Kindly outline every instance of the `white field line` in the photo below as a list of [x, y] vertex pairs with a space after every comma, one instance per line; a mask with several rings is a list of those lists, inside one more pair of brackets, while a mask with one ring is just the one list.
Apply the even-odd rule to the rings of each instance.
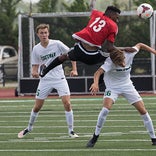
[[[72, 108], [81, 107], [87, 108], [92, 106], [95, 107], [99, 108], [100, 107], [101, 109], [102, 105], [101, 103], [99, 104], [89, 104], [85, 103], [81, 104], [77, 103], [79, 104], [70, 104], [74, 107]], [[22, 104], [14, 105], [16, 104], [12, 105], [14, 104], [8, 105], [9, 104], [5, 105], [6, 104], [2, 105], [1, 104], [0, 108], [20, 108], [18, 107], [23, 108], [27, 108], [31, 107], [31, 105], [23, 104]], [[129, 108], [129, 109], [133, 107], [129, 106], [131, 105], [127, 103], [125, 104], [115, 104], [114, 108], [115, 107], [121, 109], [122, 109], [125, 108], [123, 109]], [[56, 108], [61, 107], [61, 108], [63, 107], [62, 103], [58, 104], [55, 104], [51, 103], [53, 104], [44, 105], [44, 108], [51, 107], [58, 107]], [[150, 106], [155, 106], [155, 102], [151, 103], [145, 104], [145, 106], [152, 105]], [[33, 102], [32, 105], [33, 107]]]
[[[47, 130], [48, 129], [56, 128], [54, 129], [58, 128], [57, 129], [63, 128], [67, 128], [67, 126], [57, 126], [59, 125], [55, 126], [46, 126], [48, 125], [44, 126], [35, 126], [35, 129], [41, 129], [41, 128], [45, 129], [45, 126]], [[16, 129], [14, 128], [23, 128], [23, 126], [0, 126], [1, 130], [2, 128], [7, 129], [8, 127], [8, 129], [12, 128]], [[137, 128], [144, 127], [143, 125], [136, 125], [138, 126], [135, 125], [133, 126], [122, 126], [122, 128], [130, 128], [128, 127], [133, 128], [139, 127]], [[95, 128], [95, 125], [91, 126], [87, 125], [86, 126], [82, 125], [84, 126], [74, 126], [77, 128]], [[116, 128], [121, 128], [121, 125], [117, 126], [106, 126], [104, 127], [108, 127], [111, 128], [109, 127]]]
[[[0, 100], [0, 103], [5, 103], [3, 102], [10, 103], [8, 102], [13, 103], [15, 103], [20, 102], [18, 103], [23, 102], [25, 103], [26, 102], [33, 102], [36, 100], [32, 99], [23, 99], [25, 100], [21, 99], [17, 100], [18, 99], [12, 100], [8, 99], [10, 100]], [[102, 101], [102, 97], [100, 98], [71, 98], [71, 101]], [[156, 97], [152, 96], [154, 97], [142, 97], [144, 101], [145, 100], [155, 100], [156, 98]], [[61, 99], [54, 99], [50, 98], [52, 99], [46, 99], [46, 101], [51, 101], [49, 102], [53, 101], [57, 101], [61, 102]], [[117, 100], [122, 100], [126, 101], [125, 98], [121, 98], [121, 97]]]
[[[113, 134], [113, 136], [117, 135], [118, 137], [118, 135], [129, 134], [147, 134], [147, 133], [146, 129], [145, 131], [135, 131], [121, 132], [109, 132], [101, 133], [100, 136], [112, 136]], [[49, 135], [64, 135], [68, 134], [66, 133], [57, 132], [59, 133], [55, 132], [56, 133], [52, 132], [40, 133], [36, 132], [36, 133], [31, 132], [32, 135], [46, 135], [44, 136]], [[92, 133], [79, 133], [81, 139], [81, 137], [87, 137], [90, 136], [88, 137], [92, 136]], [[18, 133], [13, 133], [7, 132], [9, 133], [0, 133], [0, 135], [13, 135]], [[41, 137], [36, 137], [39, 138]], [[133, 138], [132, 140], [134, 140]]]
[[[104, 149], [106, 148], [102, 149], [94, 149], [96, 148], [92, 149], [88, 148], [90, 149], [85, 148], [87, 149], [9, 149], [5, 150], [1, 149], [0, 152], [83, 152], [81, 151], [88, 152], [92, 152], [90, 151], [94, 152], [98, 152], [113, 151], [125, 152], [134, 151], [147, 152], [156, 151], [156, 149], [144, 149], [146, 148], [142, 149], [122, 149], [124, 148], [118, 149]], [[98, 153], [97, 154], [98, 156]]]
[[[23, 115], [22, 113], [17, 114], [19, 113], [16, 114], [18, 115], [13, 115], [14, 113], [10, 115], [9, 112], [7, 115], [7, 113], [4, 115], [0, 115], [2, 119], [2, 117], [11, 118], [16, 117], [18, 118], [29, 117], [30, 113], [31, 112], [28, 113], [28, 112]], [[94, 111], [87, 111], [90, 113], [95, 113], [91, 115], [92, 114], [86, 115], [88, 114], [84, 115], [81, 115], [81, 113], [85, 113], [84, 112], [78, 111], [79, 112], [75, 111], [73, 112], [75, 112], [74, 117], [89, 117], [89, 116], [93, 117], [93, 116], [97, 117], [99, 113]], [[56, 111], [58, 112], [54, 111], [56, 112], [49, 112], [53, 114], [52, 115], [50, 114], [42, 114], [41, 112], [39, 116], [43, 118], [46, 117], [64, 117], [64, 114], [58, 114], [60, 115], [56, 114], [60, 112]], [[114, 117], [112, 116], [117, 117], [127, 117], [125, 116], [130, 117], [140, 117], [138, 113], [136, 111], [136, 114], [128, 114], [122, 115], [124, 114], [118, 115], [114, 115], [110, 113], [109, 116], [110, 118], [111, 116]], [[150, 116], [154, 116], [156, 115], [154, 111], [153, 113], [150, 113]], [[114, 109], [113, 112], [116, 112]], [[76, 114], [77, 113], [78, 113], [80, 114]], [[127, 111], [126, 112], [127, 114]]]
[[[2, 143], [17, 143], [26, 142], [30, 142], [45, 143], [60, 143], [65, 142], [67, 143], [72, 141], [74, 142], [86, 142], [89, 140], [78, 140], [78, 139], [73, 141], [74, 140], [69, 139], [63, 140], [63, 138], [62, 138], [59, 140], [45, 140], [45, 137], [44, 139], [40, 138], [35, 139], [34, 140], [32, 139], [14, 139], [6, 141], [0, 141], [0, 145]], [[101, 139], [97, 142], [151, 142], [148, 140], [134, 140], [136, 139], [132, 140], [101, 140]], [[59, 138], [55, 138], [53, 139], [57, 139]]]
[[[12, 116], [12, 114], [16, 114], [15, 118], [17, 115], [18, 117], [18, 114], [22, 116], [25, 116], [30, 115], [30, 111], [19, 111], [21, 112], [17, 111], [19, 112], [13, 111], [8, 111], [6, 112], [1, 112], [1, 114], [5, 114], [6, 115], [1, 115], [2, 117], [6, 117], [4, 116], [8, 117], [8, 114], [10, 117], [10, 113]], [[45, 116], [56, 117], [61, 117], [61, 115], [59, 114], [48, 114], [49, 113], [53, 113], [57, 111], [51, 112], [53, 111], [45, 111], [47, 114], [42, 114], [44, 111], [43, 109], [42, 111], [40, 111], [41, 116]], [[109, 116], [116, 116], [114, 117], [118, 116], [122, 117], [123, 115], [123, 117], [128, 116], [129, 118], [129, 116], [133, 117], [137, 117], [138, 116], [137, 112], [136, 114], [126, 114], [128, 113], [124, 114], [117, 115], [115, 114], [111, 114], [110, 112]], [[81, 114], [81, 116], [81, 117], [96, 116], [98, 115], [96, 111], [95, 114], [86, 114], [88, 115]], [[78, 114], [73, 115], [76, 117], [79, 117], [80, 115]], [[64, 116], [64, 112], [62, 112], [63, 117]], [[153, 114], [155, 114], [154, 112]]]
[[[68, 138], [70, 139], [68, 135], [66, 134], [68, 133], [35, 133], [31, 132], [31, 135], [36, 136], [36, 135], [41, 137], [34, 137], [34, 139], [9, 139], [9, 141], [15, 141], [13, 140], [17, 141], [15, 140], [20, 141], [34, 141], [36, 140], [43, 141], [41, 140], [46, 141], [44, 140], [49, 141], [51, 138], [51, 140], [56, 139], [61, 139], [65, 138], [64, 139]], [[138, 135], [147, 134], [147, 131], [131, 131], [127, 132], [109, 132], [101, 133], [100, 136], [114, 136], [129, 135], [133, 134], [137, 135], [138, 133]], [[90, 133], [85, 134], [83, 133], [78, 133], [81, 139], [82, 138], [90, 137], [94, 134]], [[0, 133], [0, 135], [17, 135], [17, 133]], [[143, 140], [141, 139], [131, 139], [131, 141], [138, 140]], [[49, 137], [49, 135], [55, 135], [55, 137]], [[42, 136], [39, 135], [44, 135], [44, 137]], [[115, 141], [113, 138], [112, 141]], [[4, 139], [3, 141], [0, 141], [1, 142], [3, 143]], [[122, 140], [123, 142], [124, 138], [123, 140], [121, 139], [119, 139]]]
[[[145, 151], [149, 152], [154, 151], [155, 153], [156, 149], [139, 149], [141, 148], [135, 149], [104, 149], [91, 149], [83, 148], [81, 149], [0, 149], [0, 152], [19, 152], [23, 151], [28, 152], [78, 152], [83, 151], [87, 152], [92, 151], [102, 152], [109, 151], [118, 151], [122, 152], [131, 151], [141, 151], [139, 152]], [[3, 141], [0, 141], [0, 143], [10, 143], [31, 142], [58, 142], [62, 143], [65, 142], [71, 142], [71, 139], [66, 139], [69, 138], [65, 133], [59, 133], [59, 134], [64, 136], [59, 137], [36, 137], [33, 139], [11, 139]], [[101, 139], [98, 141], [108, 142], [112, 141], [112, 142], [116, 141], [117, 142], [132, 142], [136, 141], [140, 142], [145, 141], [150, 143], [150, 141], [148, 140], [137, 140], [139, 139], [126, 140], [122, 139], [118, 140], [111, 139], [113, 140], [101, 140]], [[108, 133], [102, 133], [101, 135], [105, 136], [109, 135], [110, 136], [118, 135], [122, 135], [125, 133], [119, 132], [112, 132]], [[132, 134], [130, 133], [139, 134], [145, 134], [148, 132], [144, 131], [130, 131], [125, 134]], [[0, 126], [2, 128], [23, 128], [23, 126]], [[67, 128], [67, 126], [46, 126], [46, 128]], [[45, 135], [52, 134], [54, 135], [54, 133], [32, 133], [34, 132], [30, 133], [33, 135], [37, 135], [41, 134]], [[80, 133], [82, 136], [79, 138], [83, 137], [83, 138], [92, 136], [92, 134], [86, 134]], [[142, 125], [143, 126], [136, 125], [138, 126], [122, 126], [123, 128], [136, 127], [145, 127]], [[11, 135], [13, 134], [18, 135], [15, 133], [0, 133], [0, 135]], [[86, 142], [89, 140], [75, 140], [75, 138], [73, 142]], [[45, 126], [35, 126], [35, 129], [39, 129], [44, 128], [45, 130]], [[46, 114], [41, 114], [42, 118], [44, 116], [52, 117], [50, 116], [56, 116], [55, 114], [53, 115], [48, 115], [50, 114], [44, 115]], [[83, 100], [85, 100], [90, 101], [88, 100], [93, 100], [97, 101], [102, 99], [81, 99], [83, 102]], [[78, 127], [91, 127], [95, 128], [95, 124], [94, 126], [75, 126]], [[11, 116], [12, 117], [25, 117], [26, 115], [22, 116], [24, 115], [16, 116]], [[117, 126], [104, 126], [107, 127], [122, 127], [119, 125]], [[84, 120], [75, 120], [75, 122], [81, 122], [83, 121], [84, 123]], [[16, 102], [17, 103], [17, 100], [12, 100], [15, 102], [11, 102], [13, 101], [11, 100], [8, 101], [12, 103]], [[81, 111], [81, 110], [78, 112], [85, 112], [86, 114], [86, 115], [83, 116], [88, 116], [86, 111]], [[146, 99], [156, 99], [155, 97], [153, 98], [150, 97]], [[54, 99], [50, 99], [46, 101], [53, 101], [55, 100]], [[126, 114], [121, 116], [131, 116], [133, 115], [129, 115]], [[118, 120], [106, 120], [109, 121], [120, 121]], [[44, 121], [47, 122], [45, 120], [41, 120], [37, 122], [41, 122]], [[55, 139], [59, 139], [61, 140], [48, 140], [51, 139]], [[88, 112], [92, 112], [94, 113], [97, 111], [88, 111]], [[79, 100], [81, 100], [79, 99], [72, 99], [76, 101]], [[95, 120], [88, 120], [89, 122], [92, 121], [97, 121]], [[1, 123], [6, 122], [3, 119]], [[65, 122], [65, 120], [61, 120], [60, 122]], [[59, 111], [55, 111], [54, 113], [61, 112]], [[59, 99], [56, 99], [55, 101], [57, 101], [57, 100], [61, 102]], [[21, 107], [21, 104], [16, 107]], [[112, 112], [116, 111], [117, 110], [112, 110]], [[33, 100], [28, 101], [31, 102], [35, 100]], [[3, 103], [3, 101], [0, 101], [0, 103]], [[74, 104], [72, 105], [77, 105], [78, 107], [78, 104]], [[83, 104], [84, 106], [86, 105], [87, 107], [87, 104]], [[12, 106], [12, 105], [8, 106], [5, 108]], [[51, 111], [45, 111], [46, 113]], [[20, 103], [21, 101], [22, 100], [18, 100]], [[27, 101], [28, 100], [24, 100], [23, 102]], [[135, 121], [133, 120], [127, 120], [130, 121]], [[5, 117], [8, 117], [6, 114]], [[8, 113], [9, 117], [11, 117], [10, 116]], [[154, 104], [154, 103], [155, 102], [151, 103]], [[25, 105], [22, 106], [25, 107]], [[121, 109], [121, 108], [122, 107], [118, 108]], [[130, 112], [132, 111], [130, 110], [129, 110]], [[111, 114], [108, 115], [111, 116]], [[87, 122], [86, 119], [85, 122]], [[137, 116], [137, 111], [136, 114]], [[5, 116], [0, 116], [3, 117]], [[13, 122], [15, 121], [10, 121]]]
[[[22, 113], [24, 114], [20, 113], [18, 114], [18, 112], [16, 113], [8, 113], [8, 115], [4, 114], [6, 115], [2, 115], [0, 116], [5, 118], [10, 117], [19, 117], [17, 118], [21, 117], [22, 119], [23, 122], [23, 117], [26, 118], [24, 117], [29, 117], [30, 115], [30, 113], [24, 113], [26, 114]], [[64, 114], [62, 115], [58, 114], [60, 115], [56, 114], [51, 115], [47, 114], [49, 115], [41, 114], [40, 113], [40, 118], [44, 117], [57, 118], [59, 121], [59, 118], [61, 118], [65, 116]], [[109, 114], [109, 117], [125, 117], [123, 118], [128, 117], [138, 117], [138, 114], [134, 115], [136, 114], [131, 114], [119, 115], [111, 114], [113, 115]], [[96, 120], [98, 116], [98, 112], [96, 115], [96, 113], [92, 115], [91, 114], [87, 115], [80, 115], [74, 114], [74, 118], [85, 117], [95, 117]], [[151, 116], [155, 116], [156, 114], [154, 113], [150, 113]], [[17, 115], [9, 115], [11, 114], [17, 114]], [[48, 119], [51, 120], [53, 119]], [[2, 121], [1, 119], [0, 122]], [[46, 120], [48, 120], [47, 118]]]
[[[143, 121], [141, 119], [139, 120], [125, 120], [127, 119], [123, 120], [109, 120], [108, 118], [107, 122], [134, 122], [132, 123], [137, 122]], [[75, 123], [81, 123], [84, 122], [82, 123], [86, 122], [88, 123], [89, 122], [95, 122], [98, 120], [94, 119], [96, 120], [74, 120]], [[53, 124], [54, 120], [38, 120], [40, 121], [36, 121], [36, 123], [39, 122], [39, 123], [42, 122], [47, 123], [51, 123], [52, 122]], [[23, 120], [19, 121], [12, 121], [14, 120], [10, 121], [12, 124], [12, 122], [15, 123], [28, 122], [28, 120], [24, 120], [23, 122]], [[0, 123], [7, 123], [5, 122], [9, 123], [10, 122], [7, 120], [2, 120], [4, 121], [0, 121]], [[57, 120], [57, 123], [62, 123], [63, 122], [64, 124], [65, 120]], [[152, 120], [152, 121], [156, 121], [156, 120]]]

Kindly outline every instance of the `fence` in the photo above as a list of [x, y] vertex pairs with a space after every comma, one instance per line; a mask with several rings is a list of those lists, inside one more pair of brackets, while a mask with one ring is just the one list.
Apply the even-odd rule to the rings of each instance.
[[[81, 29], [85, 25], [88, 20], [89, 12], [65, 12], [61, 13], [37, 13], [30, 16], [26, 15], [19, 15], [19, 54], [18, 69], [19, 67], [18, 74], [18, 94], [34, 94], [38, 83], [38, 79], [33, 79], [31, 76], [31, 62], [30, 64], [32, 47], [38, 42], [38, 38], [35, 34], [35, 27], [40, 23], [49, 23], [52, 27], [52, 31], [51, 33], [53, 38], [61, 40], [70, 47], [72, 46], [74, 42], [71, 37], [71, 34]], [[151, 56], [143, 58], [138, 58], [134, 59], [134, 66], [132, 70], [132, 77], [134, 84], [138, 90], [138, 91], [142, 92], [146, 91], [151, 92], [155, 92], [155, 56], [151, 54]], [[65, 72], [71, 91], [71, 93], [76, 94], [88, 94], [89, 92], [88, 88], [91, 83], [93, 78], [93, 74], [97, 69], [101, 65], [99, 64], [92, 66], [88, 66], [78, 61], [78, 69], [79, 77], [75, 78], [69, 78], [69, 72], [71, 68], [69, 63], [71, 62], [67, 62], [63, 64]], [[155, 47], [155, 15], [150, 19], [150, 23], [149, 27], [151, 39], [151, 45], [154, 49]], [[134, 16], [136, 19], [136, 12], [132, 11], [128, 12], [123, 12], [121, 16]], [[101, 91], [102, 93], [104, 89], [104, 84], [102, 89]], [[121, 22], [120, 26], [124, 25]], [[134, 21], [137, 22], [137, 20]]]

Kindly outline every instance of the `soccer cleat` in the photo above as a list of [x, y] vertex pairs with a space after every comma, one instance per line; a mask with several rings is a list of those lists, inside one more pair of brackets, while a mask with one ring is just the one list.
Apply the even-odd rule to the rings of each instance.
[[152, 145], [156, 145], [156, 138], [152, 138], [151, 141], [152, 141]]
[[69, 135], [69, 137], [74, 138], [78, 138], [79, 136], [73, 131], [71, 131]]
[[40, 67], [40, 71], [39, 74], [42, 78], [43, 77], [46, 75], [45, 71], [46, 67], [43, 63]]
[[27, 134], [30, 132], [27, 128], [18, 133], [18, 138], [22, 138]]
[[99, 136], [98, 134], [96, 137], [95, 132], [93, 136], [91, 139], [90, 139], [86, 146], [87, 147], [94, 147], [95, 143], [96, 143]]

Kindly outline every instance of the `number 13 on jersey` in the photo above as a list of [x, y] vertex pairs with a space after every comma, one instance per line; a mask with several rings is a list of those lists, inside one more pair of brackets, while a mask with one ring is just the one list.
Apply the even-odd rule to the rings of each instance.
[[89, 27], [92, 28], [95, 32], [99, 32], [105, 25], [106, 23], [103, 19], [102, 21], [100, 17], [96, 17], [98, 18], [94, 18], [96, 19], [91, 23]]

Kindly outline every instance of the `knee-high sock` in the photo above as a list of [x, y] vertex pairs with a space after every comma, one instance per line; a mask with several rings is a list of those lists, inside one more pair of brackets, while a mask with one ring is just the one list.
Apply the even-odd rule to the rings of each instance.
[[34, 123], [38, 115], [38, 112], [34, 112], [33, 109], [31, 112], [29, 121], [28, 125], [28, 129], [30, 132], [33, 128]]
[[145, 113], [147, 114], [141, 115], [142, 118], [147, 131], [148, 131], [149, 134], [151, 138], [156, 138], [154, 129], [152, 121], [150, 115], [147, 113], [149, 112]]
[[109, 110], [107, 108], [103, 107], [99, 114], [97, 123], [95, 131], [95, 135], [99, 135], [100, 133], [104, 123], [105, 123], [107, 116], [109, 112]]
[[68, 132], [69, 134], [72, 130], [73, 132], [73, 125], [74, 121], [73, 112], [72, 110], [68, 112], [66, 110], [65, 112], [66, 120], [68, 127]]
[[[44, 70], [45, 75], [46, 74], [51, 70], [57, 66], [63, 63], [64, 62], [60, 60], [59, 57], [56, 57]], [[45, 63], [45, 65], [46, 65], [46, 64]]]

